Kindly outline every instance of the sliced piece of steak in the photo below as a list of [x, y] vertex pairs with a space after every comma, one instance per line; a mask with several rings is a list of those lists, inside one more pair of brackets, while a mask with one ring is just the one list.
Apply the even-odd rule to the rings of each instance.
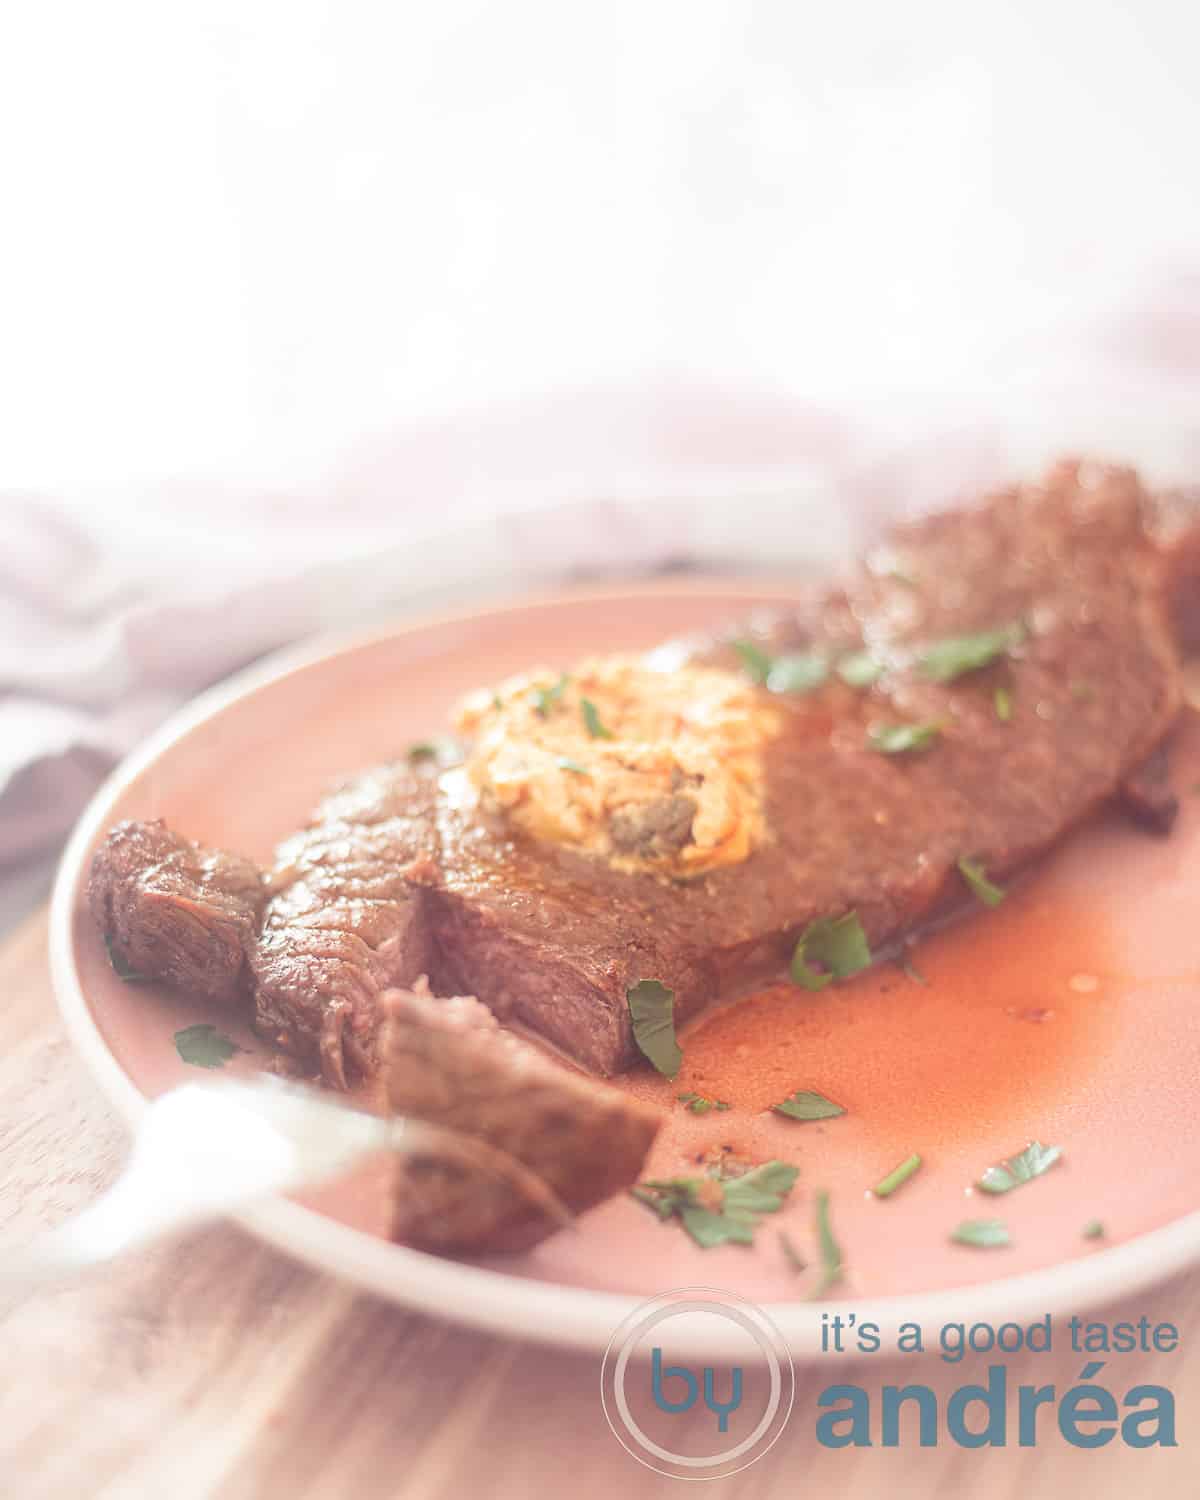
[[416, 1117], [484, 1140], [520, 1161], [574, 1213], [580, 1213], [635, 1183], [660, 1124], [659, 1112], [614, 1089], [580, 1075], [499, 1026], [493, 1014], [475, 998], [434, 999], [423, 980], [411, 990], [391, 990], [381, 998], [385, 1017], [381, 1053], [382, 1076], [390, 1109], [397, 1114]]
[[405, 1134], [404, 1146], [393, 1155], [389, 1194], [391, 1237], [413, 1247], [439, 1253], [468, 1253], [483, 1250], [513, 1252], [528, 1248], [572, 1222], [571, 1214], [535, 1173], [507, 1153], [476, 1137], [433, 1126], [422, 1126]]
[[318, 808], [309, 826], [279, 846], [270, 876], [275, 893], [268, 902], [252, 960], [255, 981], [256, 1029], [292, 1055], [315, 1059], [329, 1084], [346, 1087], [348, 1059], [361, 1074], [373, 1072], [379, 994], [389, 986], [410, 984], [431, 967], [425, 884], [437, 878], [433, 805], [437, 785], [433, 769], [405, 765], [366, 773], [332, 793]]
[[215, 1000], [232, 1004], [246, 1001], [251, 983], [247, 958], [254, 944], [267, 892], [258, 867], [242, 857], [186, 840], [158, 821], [120, 823], [111, 830], [93, 858], [88, 887], [88, 904], [117, 964], [134, 975], [163, 980]]

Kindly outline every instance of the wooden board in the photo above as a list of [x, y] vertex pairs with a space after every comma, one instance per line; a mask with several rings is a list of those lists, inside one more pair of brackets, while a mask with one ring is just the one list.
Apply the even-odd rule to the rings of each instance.
[[[124, 1260], [58, 1291], [15, 1302], [0, 1292], [0, 1471], [3, 1493], [25, 1500], [226, 1497], [344, 1497], [348, 1500], [525, 1500], [532, 1496], [635, 1500], [683, 1493], [680, 1482], [646, 1471], [621, 1449], [606, 1425], [599, 1398], [599, 1357], [563, 1354], [477, 1334], [386, 1305], [292, 1262], [231, 1227], [218, 1226]], [[833, 1380], [859, 1381], [869, 1392], [898, 1377], [926, 1382], [942, 1394], [981, 1374], [985, 1358], [948, 1367], [939, 1359], [830, 1361], [799, 1372], [795, 1413], [782, 1439], [762, 1461], [705, 1493], [791, 1500], [801, 1493], [860, 1500], [950, 1497], [961, 1500], [1059, 1497], [1084, 1484], [1090, 1500], [1200, 1495], [1196, 1424], [1200, 1409], [1200, 1276], [1192, 1273], [1104, 1316], [1174, 1321], [1181, 1344], [1173, 1354], [1113, 1356], [1104, 1377], [1118, 1397], [1141, 1379], [1166, 1384], [1176, 1395], [1179, 1444], [1175, 1449], [1074, 1449], [1053, 1434], [1031, 1449], [824, 1449], [813, 1438], [816, 1394]], [[54, 1009], [47, 968], [45, 914], [37, 913], [0, 950], [0, 1252], [89, 1202], [120, 1169], [126, 1133], [72, 1053]], [[1081, 1357], [1059, 1353], [1011, 1359], [1009, 1384], [1056, 1382], [1061, 1393], [1080, 1379]]]

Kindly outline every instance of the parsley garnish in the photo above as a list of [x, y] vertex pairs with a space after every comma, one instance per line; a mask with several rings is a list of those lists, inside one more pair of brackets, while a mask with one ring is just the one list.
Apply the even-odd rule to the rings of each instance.
[[880, 753], [891, 755], [923, 750], [929, 747], [940, 734], [941, 724], [937, 720], [918, 723], [875, 727], [870, 730], [867, 740], [868, 747]]
[[[810, 990], [821, 990], [834, 979], [844, 978], [870, 966], [872, 959], [866, 937], [856, 912], [852, 911], [837, 919], [823, 918], [811, 923], [798, 940], [791, 961], [791, 976], [795, 982]], [[813, 969], [810, 960], [823, 965], [823, 969]]]
[[568, 674], [564, 672], [560, 676], [557, 682], [548, 688], [540, 686], [533, 688], [534, 707], [537, 713], [543, 718], [548, 717], [552, 709], [560, 703], [566, 688], [570, 680]]
[[1105, 1237], [1105, 1228], [1102, 1222], [1096, 1218], [1086, 1223], [1081, 1232], [1083, 1238], [1090, 1240], [1099, 1239]]
[[807, 1263], [786, 1231], [780, 1230], [779, 1235], [780, 1244], [785, 1257], [792, 1269], [798, 1273], [807, 1269]]
[[949, 1236], [954, 1242], [977, 1248], [992, 1248], [1011, 1245], [1011, 1237], [1005, 1224], [998, 1219], [963, 1220]]
[[998, 686], [995, 690], [993, 697], [994, 708], [997, 719], [1003, 722], [1010, 722], [1012, 715], [1012, 699], [1010, 691], [1003, 686]]
[[196, 1024], [174, 1033], [174, 1041], [178, 1054], [184, 1063], [207, 1068], [219, 1068], [238, 1052], [244, 1050], [209, 1024]]
[[656, 980], [640, 980], [626, 991], [635, 1041], [642, 1052], [658, 1071], [671, 1078], [675, 1077], [682, 1062], [682, 1052], [676, 1040], [674, 1025], [674, 992]]
[[406, 756], [411, 763], [432, 758], [440, 764], [452, 764], [462, 758], [462, 748], [458, 741], [450, 736], [441, 735], [415, 742], [407, 747]]
[[918, 1171], [923, 1162], [920, 1154], [914, 1153], [908, 1157], [883, 1178], [872, 1191], [877, 1198], [887, 1198], [895, 1192]]
[[829, 672], [829, 664], [827, 658], [818, 653], [784, 655], [774, 659], [765, 678], [766, 686], [771, 693], [801, 695], [814, 691], [826, 682]]
[[765, 686], [773, 693], [783, 695], [802, 695], [816, 690], [826, 681], [829, 673], [828, 658], [820, 652], [800, 653], [789, 653], [773, 657], [752, 641], [740, 640], [730, 643], [741, 659], [744, 671], [755, 683]]
[[991, 1194], [1003, 1194], [1043, 1174], [1061, 1158], [1062, 1152], [1060, 1147], [1045, 1147], [1039, 1142], [1033, 1141], [1019, 1154], [985, 1170], [977, 1185], [980, 1189]]
[[704, 1114], [712, 1110], [720, 1112], [728, 1111], [731, 1106], [725, 1101], [712, 1099], [690, 1091], [677, 1095], [678, 1101], [683, 1103], [694, 1114]]
[[921, 674], [935, 681], [946, 682], [990, 664], [1025, 639], [1026, 631], [1022, 622], [1014, 622], [996, 629], [944, 639], [929, 645], [917, 654], [916, 667]]
[[149, 976], [144, 975], [132, 969], [120, 953], [115, 949], [110, 935], [106, 933], [103, 939], [108, 958], [112, 968], [118, 978], [127, 983], [140, 983], [149, 982]]
[[594, 703], [586, 697], [581, 699], [581, 713], [590, 738], [614, 739], [614, 735], [602, 722], [598, 711]]
[[702, 1249], [726, 1243], [750, 1244], [762, 1215], [778, 1211], [798, 1176], [798, 1168], [773, 1160], [725, 1182], [712, 1178], [679, 1178], [645, 1181], [631, 1190], [633, 1196], [663, 1220], [678, 1216], [686, 1231]]
[[957, 866], [968, 886], [979, 901], [989, 907], [995, 907], [1002, 902], [1007, 892], [988, 878], [986, 871], [980, 863], [962, 856], [957, 862]]
[[829, 1214], [829, 1195], [827, 1191], [819, 1191], [815, 1198], [815, 1215], [818, 1244], [821, 1258], [821, 1273], [817, 1284], [810, 1295], [810, 1301], [821, 1297], [843, 1278], [843, 1257], [841, 1248], [833, 1234]]
[[772, 1106], [773, 1111], [800, 1121], [814, 1121], [837, 1117], [846, 1113], [846, 1109], [817, 1092], [799, 1090], [782, 1102]]
[[732, 648], [740, 657], [744, 670], [753, 681], [761, 685], [766, 683], [773, 664], [770, 656], [752, 641], [743, 639], [731, 642]]
[[874, 684], [883, 673], [884, 665], [868, 651], [864, 649], [844, 656], [838, 663], [836, 669], [838, 676], [849, 686], [857, 688], [866, 688]]

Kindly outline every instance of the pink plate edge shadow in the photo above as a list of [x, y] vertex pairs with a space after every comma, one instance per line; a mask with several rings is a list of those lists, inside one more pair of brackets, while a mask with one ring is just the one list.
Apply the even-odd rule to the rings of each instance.
[[[434, 614], [279, 651], [206, 691], [180, 710], [112, 772], [85, 809], [61, 857], [51, 901], [49, 945], [52, 982], [67, 1033], [97, 1083], [132, 1128], [137, 1124], [146, 1102], [101, 1035], [84, 992], [74, 942], [74, 918], [88, 851], [130, 783], [203, 722], [282, 677], [384, 640], [495, 617], [510, 609], [657, 596], [678, 599], [720, 590], [779, 599], [778, 581], [699, 577], [528, 596], [478, 609]], [[570, 1349], [602, 1353], [618, 1326], [647, 1298], [552, 1284], [447, 1260], [383, 1241], [287, 1199], [274, 1198], [232, 1216], [245, 1230], [297, 1259], [396, 1303], [488, 1332]], [[1200, 1261], [1200, 1211], [1126, 1242], [1050, 1268], [945, 1291], [853, 1300], [854, 1312], [878, 1323], [886, 1340], [907, 1320], [935, 1326], [951, 1320], [1022, 1321], [1048, 1313], [1081, 1312], [1149, 1287]], [[779, 1300], [762, 1304], [799, 1362], [820, 1355], [821, 1312], [837, 1305], [836, 1296], [823, 1304]], [[742, 1343], [722, 1338], [723, 1319], [698, 1320], [693, 1345], [677, 1352], [695, 1358], [745, 1357]]]

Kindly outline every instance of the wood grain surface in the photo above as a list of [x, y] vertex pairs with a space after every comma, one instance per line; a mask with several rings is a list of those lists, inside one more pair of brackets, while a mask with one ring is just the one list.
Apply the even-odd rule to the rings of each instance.
[[[685, 1493], [680, 1481], [656, 1475], [633, 1461], [615, 1441], [601, 1412], [598, 1356], [565, 1354], [460, 1330], [436, 1317], [394, 1308], [295, 1263], [223, 1224], [133, 1256], [53, 1293], [0, 1302], [0, 1494], [25, 1500], [136, 1497], [158, 1500], [343, 1497], [349, 1500], [523, 1500], [535, 1496], [634, 1500]], [[1176, 1394], [1179, 1446], [1173, 1449], [1072, 1449], [1052, 1431], [1036, 1448], [824, 1449], [813, 1438], [816, 1393], [833, 1380], [858, 1380], [870, 1391], [900, 1373], [885, 1357], [800, 1368], [793, 1419], [775, 1449], [739, 1476], [711, 1483], [704, 1493], [788, 1500], [804, 1493], [848, 1500], [942, 1496], [980, 1500], [1070, 1496], [1077, 1488], [1092, 1500], [1200, 1496], [1196, 1419], [1200, 1406], [1200, 1275], [1191, 1274], [1103, 1315], [1174, 1321], [1181, 1346], [1169, 1355], [1112, 1357], [1105, 1379], [1118, 1398], [1139, 1379], [1165, 1383]], [[47, 970], [45, 914], [37, 913], [0, 950], [0, 1251], [83, 1206], [114, 1177], [126, 1149], [126, 1132], [74, 1056], [56, 1015]], [[1010, 1360], [1009, 1384], [1057, 1382], [1060, 1392], [1079, 1381], [1081, 1356], [1057, 1353]], [[986, 1359], [950, 1367], [931, 1357], [903, 1362], [903, 1374], [945, 1392], [980, 1374]]]

